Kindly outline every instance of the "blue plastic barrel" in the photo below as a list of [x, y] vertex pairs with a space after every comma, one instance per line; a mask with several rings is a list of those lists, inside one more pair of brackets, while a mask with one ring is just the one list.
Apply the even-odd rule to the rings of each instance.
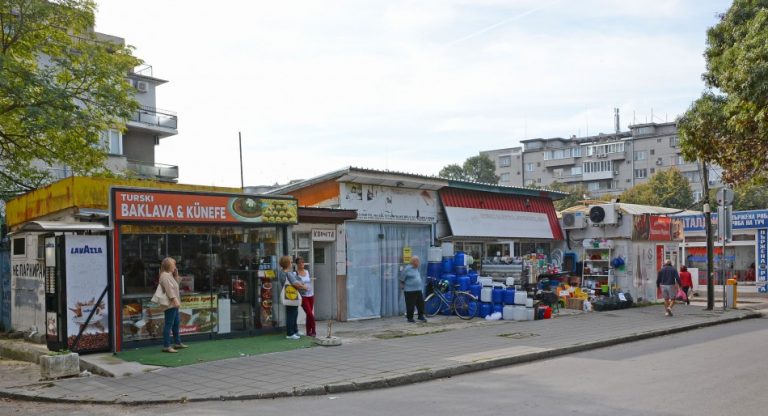
[[427, 276], [435, 278], [439, 278], [442, 272], [442, 266], [441, 262], [429, 262], [427, 266]]
[[470, 284], [472, 285], [477, 283], [478, 275], [478, 273], [477, 272], [473, 270], [469, 270], [468, 273], [469, 278], [470, 276]]
[[472, 295], [479, 299], [481, 294], [482, 285], [480, 284], [474, 283], [476, 284], [470, 284], [470, 286], [469, 290]]
[[453, 274], [449, 273], [443, 273], [442, 275], [442, 279], [448, 281], [450, 285], [451, 289], [452, 288], [457, 284], [457, 276]]
[[452, 257], [443, 257], [442, 264], [442, 269], [443, 273], [452, 273], [454, 268], [454, 261]]
[[468, 307], [469, 316], [477, 316], [478, 314], [478, 302], [474, 301], [470, 301], [467, 303]]
[[469, 276], [464, 275], [466, 276], [458, 276], [457, 280], [458, 282], [459, 290], [464, 291], [468, 291], [470, 286], [470, 281]]
[[465, 253], [463, 251], [459, 251], [455, 253], [454, 258], [454, 266], [467, 266], [467, 261]]
[[492, 303], [501, 305], [503, 301], [504, 295], [504, 289], [500, 287], [494, 287], [492, 291]]
[[503, 305], [499, 303], [494, 303], [492, 308], [493, 312], [494, 313], [498, 312], [499, 313], [503, 313]]
[[507, 305], [513, 305], [514, 303], [515, 293], [515, 289], [513, 288], [508, 288], [504, 290], [503, 299], [503, 303]]
[[458, 265], [454, 267], [454, 273], [459, 276], [464, 276], [468, 275], [468, 268], [465, 266], [458, 266]]
[[492, 310], [492, 303], [483, 302], [481, 303], [480, 304], [480, 312], [479, 316], [483, 318], [491, 314]]

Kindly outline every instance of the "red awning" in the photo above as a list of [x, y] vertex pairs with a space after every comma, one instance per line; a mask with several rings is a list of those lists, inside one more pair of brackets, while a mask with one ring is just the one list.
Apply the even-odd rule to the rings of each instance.
[[[514, 238], [550, 238], [563, 241], [564, 237], [557, 218], [554, 206], [551, 199], [543, 197], [513, 195], [479, 191], [444, 188], [438, 191], [455, 236]], [[503, 211], [510, 214], [515, 213], [528, 214], [524, 215], [495, 216], [490, 214], [494, 211]], [[549, 227], [541, 230], [541, 221], [548, 223]], [[515, 234], [517, 235], [499, 235], [500, 233]], [[533, 229], [538, 221], [538, 230]]]

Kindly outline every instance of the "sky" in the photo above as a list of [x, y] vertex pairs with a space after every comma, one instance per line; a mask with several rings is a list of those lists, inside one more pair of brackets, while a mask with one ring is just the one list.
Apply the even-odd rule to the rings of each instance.
[[178, 135], [163, 139], [156, 149], [156, 162], [179, 166], [179, 183], [240, 187], [238, 132], [242, 134], [244, 185], [268, 185], [309, 178], [350, 166], [436, 176], [442, 167], [476, 156], [480, 151], [518, 146], [523, 139], [595, 135], [614, 131], [613, 109], [619, 107], [623, 132], [633, 123], [675, 121], [705, 89], [700, 76], [705, 69], [706, 29], [717, 23], [717, 14], [726, 11], [732, 2], [723, 0], [345, 0], [301, 1], [97, 0], [96, 31], [124, 38], [135, 49], [134, 54], [153, 67], [153, 76], [170, 81], [157, 89], [157, 107], [179, 113]]

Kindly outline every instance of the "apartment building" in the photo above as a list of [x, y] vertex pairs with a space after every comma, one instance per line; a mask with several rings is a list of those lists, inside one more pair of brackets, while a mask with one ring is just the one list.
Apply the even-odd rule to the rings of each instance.
[[[126, 123], [126, 131], [111, 130], [102, 132], [102, 142], [108, 150], [106, 165], [113, 172], [127, 173], [134, 177], [170, 182], [177, 182], [179, 174], [177, 165], [159, 163], [155, 159], [155, 147], [159, 145], [162, 139], [178, 134], [178, 118], [175, 112], [159, 109], [156, 105], [157, 98], [156, 88], [169, 81], [154, 77], [152, 66], [143, 65], [127, 75], [128, 80], [135, 89], [135, 98], [140, 106]], [[51, 166], [50, 170], [55, 179], [62, 179], [72, 175], [72, 171], [65, 166]], [[97, 33], [99, 40], [124, 45], [124, 38]]]
[[[689, 180], [695, 199], [701, 198], [703, 187], [698, 163], [687, 161], [682, 157], [675, 122], [665, 123], [648, 123], [629, 126], [629, 131], [585, 137], [537, 139], [521, 140], [522, 147], [484, 151], [479, 154], [488, 156], [496, 163], [496, 173], [500, 178], [499, 185], [546, 186], [554, 182], [570, 184], [582, 184], [592, 196], [618, 195], [636, 185], [646, 182], [654, 173], [675, 167]], [[710, 173], [711, 186], [719, 186], [719, 169], [714, 168]]]

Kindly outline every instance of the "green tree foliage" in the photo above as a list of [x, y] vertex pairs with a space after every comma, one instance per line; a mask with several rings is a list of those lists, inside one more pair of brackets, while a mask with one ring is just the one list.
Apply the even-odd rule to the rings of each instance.
[[121, 129], [138, 106], [126, 76], [140, 61], [132, 55], [132, 48], [100, 39], [93, 31], [95, 3], [91, 0], [0, 0], [0, 187], [5, 197], [35, 188], [51, 179], [45, 166], [66, 166], [77, 175], [103, 172], [107, 149], [100, 142], [100, 132], [110, 129]]
[[443, 178], [457, 180], [463, 180], [493, 184], [497, 184], [499, 179], [495, 174], [495, 164], [490, 158], [484, 155], [469, 157], [461, 166], [454, 164], [447, 165], [439, 172], [439, 176]]
[[645, 183], [637, 185], [625, 191], [620, 197], [621, 202], [627, 203], [685, 209], [690, 207], [693, 203], [693, 195], [688, 181], [676, 168], [658, 172]]
[[768, 188], [761, 184], [754, 181], [741, 184], [734, 189], [734, 193], [733, 210], [760, 210], [768, 208]]
[[703, 76], [707, 86], [723, 95], [708, 91], [690, 107], [679, 123], [682, 150], [687, 158], [716, 163], [724, 169], [724, 181], [734, 184], [754, 180], [765, 180], [768, 166], [768, 112], [768, 0], [735, 0], [729, 10], [720, 16], [720, 22], [708, 30], [706, 52], [707, 70]]
[[554, 205], [557, 212], [574, 206], [581, 205], [585, 199], [589, 199], [587, 189], [582, 185], [571, 185], [558, 182], [553, 182], [545, 188], [552, 190], [567, 193], [567, 196], [560, 200], [554, 201]]

